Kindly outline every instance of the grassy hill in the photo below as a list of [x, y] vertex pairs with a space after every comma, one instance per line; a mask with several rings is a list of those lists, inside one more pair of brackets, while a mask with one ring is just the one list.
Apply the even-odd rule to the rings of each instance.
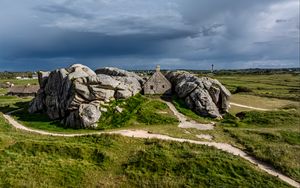
[[155, 187], [159, 186], [166, 187], [237, 187], [242, 185], [248, 187], [289, 187], [275, 177], [268, 175], [242, 159], [210, 147], [202, 146], [198, 146], [186, 143], [180, 143], [152, 140], [135, 139], [112, 135], [90, 136], [67, 138], [62, 138], [42, 136], [20, 132], [15, 130], [3, 120], [3, 118], [0, 114], [0, 187], [109, 187], [113, 186], [124, 187]]

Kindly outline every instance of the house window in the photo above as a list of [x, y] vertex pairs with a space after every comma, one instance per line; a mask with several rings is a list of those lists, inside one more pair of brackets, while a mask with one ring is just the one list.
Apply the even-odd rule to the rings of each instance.
[[150, 89], [153, 90], [154, 88], [153, 84], [152, 86], [151, 84]]
[[162, 88], [165, 88], [164, 84], [163, 86], [162, 84]]

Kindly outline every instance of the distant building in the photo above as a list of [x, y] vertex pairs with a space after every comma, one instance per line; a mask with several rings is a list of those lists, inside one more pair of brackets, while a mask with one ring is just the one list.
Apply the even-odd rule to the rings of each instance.
[[19, 76], [15, 78], [18, 80], [30, 80], [30, 78], [28, 77], [21, 77]]
[[160, 67], [159, 64], [156, 68], [156, 70], [152, 76], [147, 80], [143, 87], [144, 91], [144, 94], [148, 95], [155, 94], [161, 94], [159, 95], [166, 94], [171, 94], [172, 90], [171, 91], [172, 86], [171, 84], [160, 71]]
[[9, 95], [22, 97], [33, 96], [33, 97], [36, 96], [37, 93], [39, 89], [39, 86], [37, 85], [28, 85], [24, 86], [14, 86], [8, 89], [8, 93], [7, 94]]
[[32, 79], [38, 79], [38, 75], [32, 75]]

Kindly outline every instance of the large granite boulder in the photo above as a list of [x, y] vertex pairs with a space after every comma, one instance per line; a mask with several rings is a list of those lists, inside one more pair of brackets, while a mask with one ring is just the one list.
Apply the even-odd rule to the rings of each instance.
[[139, 81], [141, 83], [139, 84], [144, 84], [145, 80], [144, 80], [139, 76], [136, 74], [132, 72], [127, 71], [113, 67], [106, 67], [98, 69], [94, 72], [96, 72], [96, 74], [104, 74], [112, 76], [123, 77], [132, 77]]
[[51, 72], [39, 72], [38, 76], [39, 78], [40, 89], [37, 95], [30, 104], [29, 111], [30, 113], [43, 112], [47, 114], [51, 120], [60, 120], [66, 127], [77, 128], [92, 128], [97, 127], [97, 123], [101, 115], [100, 108], [100, 104], [104, 102], [109, 102], [110, 100], [128, 98], [138, 93], [142, 90], [141, 79], [136, 74], [115, 68], [110, 68], [98, 69], [101, 70], [109, 70], [107, 71], [96, 71], [100, 74], [97, 74], [89, 68], [80, 64], [75, 64], [68, 68], [57, 69]]
[[187, 72], [181, 71], [175, 72], [168, 72], [166, 75], [167, 79], [169, 79], [172, 84], [174, 88], [173, 88], [175, 92], [180, 98], [184, 99], [188, 107], [200, 115], [213, 117], [214, 118], [221, 118], [223, 113], [227, 112], [230, 106], [229, 103], [229, 98], [231, 94], [218, 80], [205, 77], [200, 78], [191, 74]]

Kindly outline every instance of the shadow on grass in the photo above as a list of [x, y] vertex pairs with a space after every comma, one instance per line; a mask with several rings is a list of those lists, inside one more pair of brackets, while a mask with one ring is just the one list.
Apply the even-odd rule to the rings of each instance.
[[36, 122], [44, 124], [46, 123], [53, 126], [53, 125], [56, 126], [62, 127], [64, 125], [60, 124], [59, 120], [50, 120], [47, 114], [41, 113], [36, 113], [32, 114], [28, 112], [27, 108], [22, 109], [24, 110], [18, 111], [13, 113], [13, 117], [14, 116], [19, 120], [23, 122]]
[[29, 127], [36, 129], [44, 130], [54, 132], [76, 132], [80, 131], [76, 129], [72, 129], [65, 127], [64, 126], [60, 121], [60, 120], [50, 120], [46, 113], [37, 113], [31, 114], [28, 112], [28, 108], [24, 108], [23, 110], [14, 112], [12, 115], [14, 116], [14, 118], [21, 122], [24, 126]]
[[35, 129], [43, 130], [47, 131], [61, 133], [59, 132], [70, 133], [82, 133], [96, 131], [93, 129], [78, 129], [65, 127], [61, 122], [61, 120], [51, 120], [46, 113], [34, 113], [32, 114], [28, 112], [28, 108], [26, 105], [22, 110], [12, 113], [12, 116], [22, 124], [22, 125]]
[[5, 113], [7, 113], [21, 108], [25, 108], [27, 109], [29, 105], [29, 102], [25, 101], [27, 102], [17, 102], [13, 104], [9, 104], [4, 106], [0, 106], [0, 112]]

